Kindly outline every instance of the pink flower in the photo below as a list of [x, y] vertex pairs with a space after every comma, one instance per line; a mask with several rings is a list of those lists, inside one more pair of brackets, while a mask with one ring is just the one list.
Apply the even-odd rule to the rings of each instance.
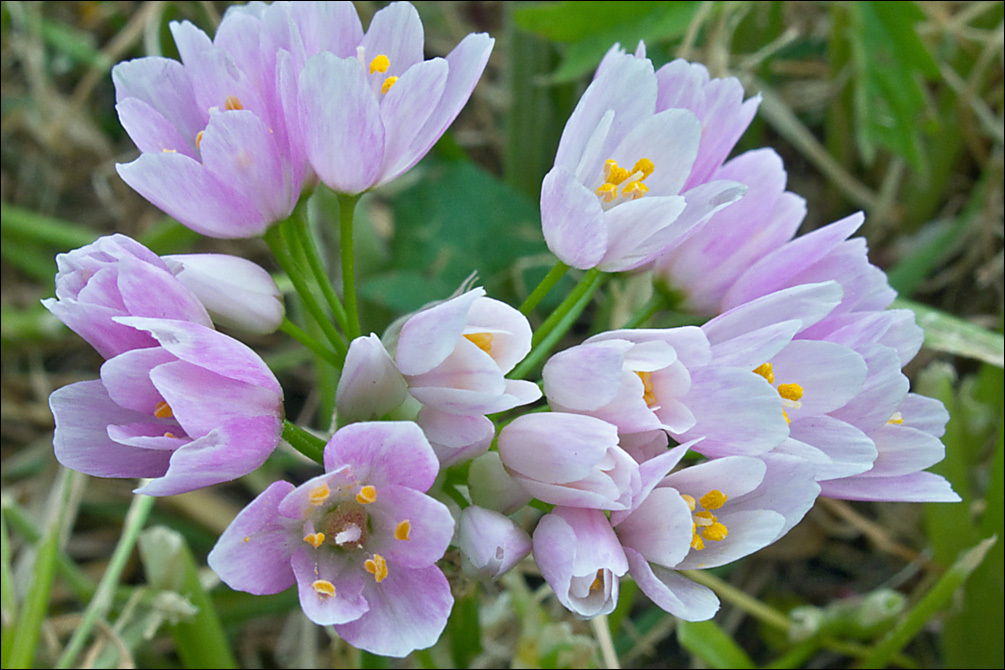
[[512, 520], [499, 512], [472, 505], [462, 511], [459, 524], [458, 543], [462, 559], [462, 568], [469, 576], [496, 579], [507, 572], [531, 551], [531, 537]]
[[425, 494], [439, 472], [437, 460], [419, 428], [411, 422], [358, 423], [340, 429], [325, 446], [325, 473], [297, 487], [284, 481], [275, 482], [236, 517], [209, 555], [209, 564], [230, 587], [256, 594], [276, 593], [297, 584], [302, 609], [314, 623], [333, 626], [340, 637], [355, 646], [380, 655], [400, 657], [435, 643], [444, 629], [453, 601], [448, 583], [435, 562], [442, 557], [451, 539], [455, 523], [446, 506]]
[[107, 360], [101, 369], [101, 380], [79, 382], [54, 391], [49, 400], [56, 424], [54, 443], [56, 457], [63, 465], [94, 476], [153, 478], [136, 492], [151, 495], [171, 495], [234, 479], [257, 469], [278, 445], [282, 426], [282, 389], [263, 361], [248, 346], [202, 325], [176, 320], [115, 316], [116, 323], [152, 336], [159, 346], [132, 349]]

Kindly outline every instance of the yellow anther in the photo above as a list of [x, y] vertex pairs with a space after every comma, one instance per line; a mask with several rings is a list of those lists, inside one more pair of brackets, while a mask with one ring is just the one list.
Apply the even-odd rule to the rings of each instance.
[[250, 536], [246, 536], [243, 538], [243, 542], [247, 543], [250, 542]]
[[691, 496], [687, 494], [681, 494], [682, 499], [685, 501], [689, 508], [693, 512], [696, 508], [696, 503], [695, 499]]
[[651, 373], [647, 371], [635, 371], [642, 381], [644, 387], [643, 398], [648, 407], [652, 408], [658, 404], [656, 396], [654, 392], [653, 386], [651, 378]]
[[385, 95], [389, 92], [390, 89], [394, 86], [398, 79], [398, 77], [394, 76], [390, 76], [385, 79], [382, 85], [381, 89], [381, 93]]
[[369, 73], [379, 72], [382, 73], [386, 72], [390, 65], [389, 59], [386, 55], [380, 54], [371, 60], [369, 67]]
[[240, 110], [245, 109], [239, 98], [235, 96], [228, 96], [225, 100], [224, 109], [230, 111], [236, 110]]
[[699, 503], [707, 510], [712, 510], [717, 509], [723, 506], [727, 499], [727, 496], [719, 490], [711, 490], [699, 499]]
[[704, 543], [700, 535], [694, 532], [691, 543], [691, 548], [701, 551], [704, 547]]
[[611, 184], [616, 185], [620, 184], [632, 174], [627, 169], [619, 167], [617, 162], [612, 159], [606, 159], [604, 166], [604, 173], [605, 181]]
[[716, 521], [715, 515], [708, 511], [701, 511], [693, 513], [693, 521], [695, 525], [703, 527], [709, 526]]
[[887, 422], [890, 424], [900, 425], [903, 424], [903, 417], [900, 411], [896, 411]]
[[309, 495], [309, 499], [312, 506], [318, 506], [324, 503], [330, 495], [330, 488], [326, 483], [310, 490]]
[[654, 172], [655, 167], [652, 161], [647, 158], [640, 158], [633, 167], [632, 173], [640, 172], [643, 174], [642, 179], [646, 178]]
[[464, 334], [464, 337], [476, 345], [480, 349], [487, 353], [491, 353], [493, 338], [492, 333], [480, 332], [478, 333], [472, 333]]
[[376, 582], [379, 583], [388, 576], [388, 571], [385, 559], [379, 554], [374, 554], [373, 558], [365, 560], [364, 567], [367, 572], [374, 576]]
[[705, 539], [716, 541], [721, 541], [727, 536], [728, 532], [727, 528], [722, 523], [716, 522], [703, 530], [703, 535]]
[[788, 426], [791, 424], [791, 420], [786, 411], [783, 408], [783, 417], [786, 421]]
[[177, 150], [173, 149], [165, 148], [161, 150], [164, 153], [177, 153]]
[[312, 588], [318, 593], [325, 596], [333, 597], [336, 593], [334, 585], [330, 581], [318, 579], [311, 583]]
[[318, 533], [309, 534], [304, 537], [304, 541], [311, 545], [315, 548], [317, 548], [323, 543], [325, 539], [325, 535], [321, 532], [316, 532]]
[[166, 401], [159, 401], [155, 407], [154, 412], [154, 417], [164, 419], [173, 417], [173, 411]]
[[803, 388], [798, 384], [791, 383], [793, 384], [780, 384], [777, 388], [779, 395], [786, 400], [799, 401], [803, 396]]
[[177, 438], [175, 437], [177, 436], [170, 432], [165, 432], [163, 436], [163, 437], [170, 438]]
[[590, 592], [600, 589], [603, 585], [603, 569], [598, 569], [596, 573], [595, 578], [591, 584], [589, 588]]
[[773, 384], [774, 382], [773, 365], [769, 362], [765, 362], [752, 371], [765, 378], [768, 382]]
[[628, 183], [622, 190], [622, 196], [631, 199], [637, 199], [645, 195], [649, 189], [644, 184], [636, 180]]
[[196, 136], [195, 141], [196, 148], [198, 149], [201, 147], [201, 143], [204, 133], [204, 131], [199, 131]]
[[605, 202], [613, 202], [617, 197], [617, 187], [613, 183], [606, 182], [596, 189], [595, 193]]
[[406, 519], [397, 524], [394, 531], [394, 538], [397, 540], [406, 541], [410, 539], [410, 521]]
[[371, 485], [366, 485], [361, 487], [359, 492], [357, 493], [356, 498], [357, 502], [361, 504], [367, 504], [375, 502], [377, 498], [377, 492], [375, 487]]

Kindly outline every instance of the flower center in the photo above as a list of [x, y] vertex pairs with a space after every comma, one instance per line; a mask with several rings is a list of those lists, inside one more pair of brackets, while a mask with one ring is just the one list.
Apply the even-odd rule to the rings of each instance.
[[643, 182], [655, 169], [653, 162], [647, 158], [640, 158], [630, 170], [621, 167], [612, 159], [606, 160], [603, 168], [604, 182], [594, 191], [604, 204], [614, 203], [619, 197], [633, 200], [641, 197], [647, 193], [649, 189]]
[[303, 539], [316, 548], [327, 540], [337, 547], [344, 549], [358, 549], [363, 546], [370, 534], [368, 514], [360, 504], [348, 501], [337, 506], [325, 515], [319, 524], [320, 531], [312, 535], [307, 536]]
[[[721, 508], [727, 500], [727, 496], [719, 490], [711, 490], [703, 496], [696, 502], [692, 496], [685, 494], [681, 494], [692, 513], [692, 536], [691, 547], [696, 550], [703, 550], [705, 540], [716, 541], [721, 541], [728, 535], [728, 528], [720, 522], [712, 511]], [[702, 510], [696, 511], [698, 505], [702, 506]]]
[[[776, 387], [778, 392], [782, 399], [783, 407], [791, 409], [799, 409], [801, 406], [801, 399], [804, 393], [803, 388], [798, 384], [790, 383], [788, 384], [780, 384]], [[774, 378], [773, 367], [770, 362], [766, 362], [754, 369], [753, 372], [765, 378], [769, 383], [773, 385], [775, 380]], [[783, 415], [788, 424], [792, 422], [784, 408]]]
[[[365, 48], [362, 46], [357, 46], [357, 57], [360, 63], [367, 67], [370, 75], [377, 73], [383, 74], [390, 68], [390, 60], [385, 54], [379, 54], [372, 59], [367, 66], [365, 54]], [[389, 76], [383, 79], [381, 87], [381, 93], [385, 96], [398, 80], [398, 76]]]
[[644, 386], [643, 398], [649, 408], [653, 408], [657, 406], [658, 402], [654, 391], [650, 372], [646, 371], [635, 371], [642, 381]]
[[478, 333], [472, 333], [464, 334], [463, 337], [464, 337], [473, 343], [480, 349], [486, 353], [491, 354], [493, 338], [492, 333], [480, 332]]

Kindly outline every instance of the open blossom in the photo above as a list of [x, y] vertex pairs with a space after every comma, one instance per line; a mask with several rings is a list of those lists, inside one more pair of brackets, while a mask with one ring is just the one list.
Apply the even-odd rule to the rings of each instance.
[[264, 362], [250, 349], [234, 339], [199, 324], [165, 319], [115, 316], [115, 323], [149, 334], [158, 346], [127, 350], [102, 364], [100, 380], [79, 382], [56, 390], [49, 398], [56, 425], [54, 443], [56, 458], [64, 465], [90, 475], [108, 477], [153, 478], [136, 492], [152, 495], [171, 495], [234, 479], [257, 469], [278, 445], [282, 427], [282, 389]]
[[214, 42], [193, 24], [172, 22], [170, 27], [183, 62], [159, 57], [147, 57], [117, 64], [112, 72], [120, 121], [142, 153], [134, 162], [116, 165], [120, 176], [146, 199], [193, 230], [214, 238], [240, 238], [261, 235], [272, 223], [289, 216], [299, 197], [308, 170], [296, 131], [291, 132], [281, 99], [295, 95], [288, 82], [295, 82], [288, 52], [263, 54], [264, 31], [255, 31], [235, 40], [242, 12], [227, 12]]
[[443, 556], [453, 534], [454, 522], [446, 506], [425, 494], [437, 476], [438, 462], [425, 438], [414, 422], [357, 423], [340, 429], [326, 445], [324, 455], [325, 473], [297, 487], [284, 481], [275, 482], [243, 510], [228, 527], [209, 556], [209, 564], [230, 587], [256, 594], [276, 593], [297, 584], [302, 609], [315, 624], [333, 625], [339, 636], [356, 647], [381, 655], [399, 657], [434, 644], [444, 629], [453, 601], [448, 582], [435, 563]]
[[100, 238], [87, 246], [56, 256], [58, 270], [55, 280], [56, 298], [43, 300], [43, 305], [65, 324], [90, 344], [106, 359], [130, 350], [154, 346], [156, 342], [148, 332], [117, 322], [114, 317], [139, 316], [182, 320], [212, 328], [212, 322], [200, 299], [175, 276], [165, 261], [141, 244], [124, 235], [117, 234]]
[[[469, 34], [446, 58], [423, 59], [424, 40], [422, 23], [413, 5], [405, 2], [394, 3], [376, 12], [365, 35], [350, 3], [291, 3], [294, 22], [302, 35], [308, 58], [298, 80], [297, 101], [301, 131], [310, 163], [320, 179], [335, 191], [354, 194], [385, 184], [414, 166], [441, 136], [469, 98], [487, 62], [495, 40], [484, 34]], [[315, 35], [325, 36], [315, 42]]]
[[590, 416], [552, 412], [522, 415], [500, 430], [498, 441], [499, 456], [515, 480], [535, 498], [554, 505], [611, 510], [629, 509], [640, 488], [639, 466], [626, 451], [618, 445], [617, 429], [614, 425]]
[[605, 271], [623, 271], [641, 267], [679, 242], [716, 211], [743, 196], [744, 185], [727, 181], [706, 182], [685, 189], [703, 137], [702, 124], [692, 111], [680, 108], [658, 108], [658, 82], [650, 60], [612, 51], [605, 58], [564, 129], [553, 168], [546, 176], [542, 186], [541, 204], [543, 231], [549, 249], [562, 261], [581, 270], [596, 267]]
[[712, 316], [718, 313], [721, 300], [741, 274], [762, 257], [780, 247], [792, 238], [807, 212], [805, 199], [785, 190], [786, 174], [780, 158], [772, 149], [758, 149], [738, 156], [716, 170], [711, 178], [736, 181], [749, 187], [744, 197], [717, 212], [684, 242], [658, 258], [654, 268], [658, 278], [667, 282], [672, 290], [683, 295], [682, 309], [693, 313]]

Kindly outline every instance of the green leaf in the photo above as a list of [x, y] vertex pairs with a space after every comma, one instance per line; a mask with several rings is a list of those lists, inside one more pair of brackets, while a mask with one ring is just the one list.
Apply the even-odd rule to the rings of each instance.
[[1005, 338], [1002, 334], [993, 332], [936, 309], [907, 300], [899, 298], [893, 302], [893, 307], [910, 309], [915, 312], [918, 324], [925, 331], [925, 346], [935, 350], [967, 357], [986, 362], [1001, 368], [1005, 368]]
[[677, 635], [679, 644], [712, 668], [755, 668], [754, 663], [738, 644], [712, 620], [695, 622], [682, 621], [679, 622]]
[[920, 140], [918, 127], [926, 112], [926, 98], [922, 86], [924, 78], [938, 77], [938, 67], [916, 32], [916, 25], [924, 19], [924, 15], [914, 2], [859, 2], [850, 4], [854, 29], [850, 31], [852, 61], [856, 68], [854, 101], [857, 123], [857, 140], [862, 157], [869, 164], [874, 159], [877, 146], [882, 146], [904, 158], [920, 173], [927, 174], [928, 166]]
[[569, 43], [561, 64], [552, 76], [552, 80], [560, 82], [572, 80], [593, 69], [611, 46], [617, 43], [632, 52], [640, 40], [650, 43], [673, 40], [684, 34], [701, 3], [696, 2], [560, 2], [517, 10], [514, 14], [518, 26], [550, 40]]

